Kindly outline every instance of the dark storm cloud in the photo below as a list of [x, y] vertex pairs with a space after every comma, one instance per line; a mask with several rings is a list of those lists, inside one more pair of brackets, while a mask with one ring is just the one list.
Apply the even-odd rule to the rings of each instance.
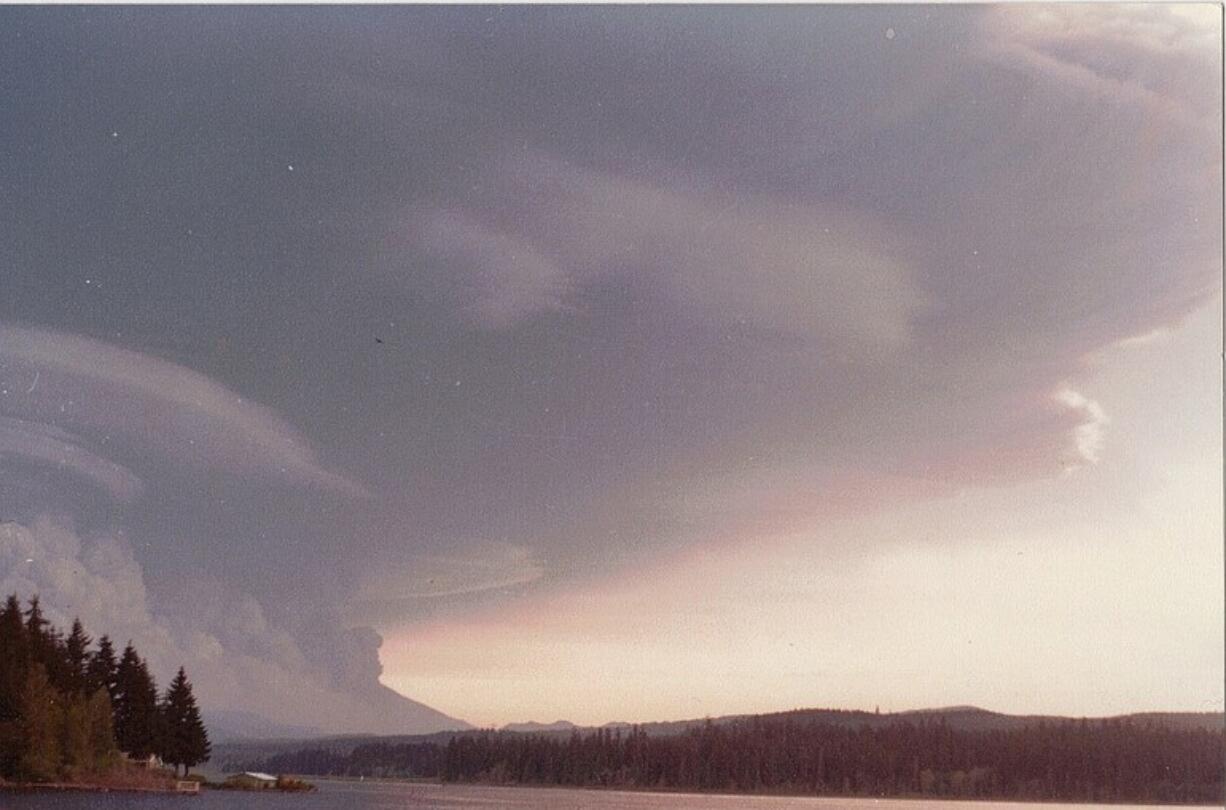
[[[962, 486], [1046, 477], [1094, 460], [1110, 416], [1075, 390], [1086, 354], [1177, 320], [1214, 294], [1220, 270], [1220, 57], [1213, 34], [1178, 12], [1140, 6], [1018, 7], [799, 7], [7, 9], [0, 15], [0, 275], [0, 369], [10, 393], [0, 398], [3, 504], [32, 526], [19, 501], [99, 519], [98, 493], [59, 498], [39, 471], [54, 455], [96, 490], [132, 502], [104, 520], [125, 524], [148, 580], [151, 607], [183, 638], [196, 611], [177, 611], [170, 596], [198, 571], [249, 597], [288, 646], [252, 652], [339, 694], [377, 675], [374, 638], [343, 633], [334, 613], [346, 606], [381, 622], [648, 559], [664, 547], [814, 522], [823, 515]], [[354, 672], [326, 674], [319, 665], [350, 645]], [[249, 641], [218, 631], [226, 650]], [[325, 605], [316, 627], [300, 618]]]

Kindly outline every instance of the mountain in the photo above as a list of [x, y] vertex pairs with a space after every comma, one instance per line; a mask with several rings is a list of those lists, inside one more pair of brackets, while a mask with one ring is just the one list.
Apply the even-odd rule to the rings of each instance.
[[252, 712], [224, 710], [208, 710], [205, 715], [209, 736], [214, 743], [245, 739], [304, 739], [318, 736], [323, 732], [315, 727], [280, 724]]
[[[1053, 715], [1009, 715], [971, 706], [952, 706], [890, 713], [832, 709], [799, 709], [759, 715], [736, 714], [706, 718], [642, 723], [610, 722], [598, 727], [582, 727], [561, 719], [551, 724], [521, 723], [504, 726], [501, 731], [546, 734], [584, 732], [600, 728], [611, 730], [631, 728], [636, 725], [650, 736], [679, 734], [690, 728], [710, 722], [719, 725], [753, 717], [765, 719], [790, 719], [799, 723], [818, 723], [835, 725], [879, 727], [899, 722], [918, 722], [943, 719], [953, 729], [972, 731], [1014, 729], [1046, 723], [1057, 723], [1082, 718]], [[1139, 724], [1163, 725], [1175, 729], [1201, 728], [1221, 731], [1226, 723], [1226, 717], [1221, 713], [1163, 712], [1147, 712], [1109, 717], [1094, 717], [1089, 720], [1130, 720]]]
[[568, 732], [577, 728], [573, 723], [563, 720], [559, 720], [552, 723], [527, 722], [523, 723], [511, 723], [503, 726], [498, 730], [506, 732], [529, 733], [562, 732]]
[[362, 731], [377, 734], [427, 734], [439, 731], [468, 730], [473, 727], [466, 722], [449, 716], [426, 705], [406, 697], [386, 686], [381, 684], [363, 695], [365, 705], [378, 720], [368, 724]]
[[361, 694], [361, 713], [350, 720], [362, 730], [358, 734], [340, 734], [348, 725], [331, 728], [281, 723], [251, 712], [225, 709], [205, 711], [205, 719], [212, 741], [222, 743], [289, 741], [293, 746], [307, 740], [338, 739], [368, 739], [377, 735], [426, 736], [439, 732], [453, 732], [473, 729], [470, 724], [406, 697], [381, 684]]

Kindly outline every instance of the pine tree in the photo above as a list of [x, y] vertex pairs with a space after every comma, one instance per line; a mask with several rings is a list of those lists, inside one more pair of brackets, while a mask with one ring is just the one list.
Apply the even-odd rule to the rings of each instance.
[[73, 623], [70, 635], [65, 642], [65, 650], [68, 666], [66, 675], [68, 688], [71, 692], [84, 694], [86, 687], [86, 669], [88, 654], [88, 648], [92, 640], [85, 632], [78, 617]]
[[8, 597], [3, 608], [0, 608], [0, 722], [14, 720], [18, 716], [21, 690], [24, 685], [24, 677], [28, 654], [25, 630], [22, 618], [22, 611], [16, 594]]
[[108, 636], [104, 635], [99, 640], [97, 650], [90, 656], [85, 675], [86, 690], [91, 693], [100, 689], [105, 690], [109, 699], [114, 702], [116, 696], [117, 680], [117, 665], [113, 645]]
[[39, 596], [34, 594], [29, 601], [25, 614], [25, 636], [28, 655], [31, 660], [41, 663], [48, 670], [47, 675], [51, 675], [49, 648], [53, 646], [52, 641], [52, 635], [48, 622], [42, 612]]
[[28, 637], [32, 642], [42, 637], [46, 634], [49, 623], [42, 614], [40, 597], [36, 594], [30, 598], [25, 614], [26, 620], [26, 629]]
[[61, 634], [44, 616], [38, 595], [33, 595], [30, 600], [26, 613], [26, 622], [25, 626], [27, 646], [31, 662], [41, 663], [44, 667], [51, 685], [58, 690], [66, 691], [69, 668], [66, 649]]
[[16, 594], [9, 596], [0, 612], [0, 777], [16, 773], [22, 748], [22, 737], [19, 722], [22, 692], [25, 682], [28, 654], [21, 608]]
[[211, 748], [201, 716], [184, 669], [180, 668], [162, 703], [163, 730], [161, 758], [176, 767], [183, 764], [185, 776], [192, 766], [208, 761], [211, 752]]
[[146, 665], [129, 642], [122, 655], [116, 673], [115, 728], [116, 741], [119, 749], [138, 759], [144, 758], [157, 751], [159, 719], [156, 688]]

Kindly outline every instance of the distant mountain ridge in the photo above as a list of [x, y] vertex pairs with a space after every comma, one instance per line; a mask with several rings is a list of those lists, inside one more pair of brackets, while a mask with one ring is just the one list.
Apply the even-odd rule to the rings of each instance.
[[521, 723], [512, 723], [504, 725], [498, 729], [501, 731], [523, 733], [534, 733], [564, 731], [570, 731], [578, 728], [575, 724], [565, 720], [559, 720], [552, 723], [525, 722]]
[[[801, 722], [814, 722], [844, 725], [883, 726], [898, 722], [944, 719], [951, 727], [962, 730], [1005, 730], [1033, 725], [1084, 719], [1080, 717], [1053, 715], [1009, 715], [971, 706], [955, 706], [886, 713], [833, 709], [797, 709], [773, 713], [728, 715], [710, 718], [711, 722], [718, 724], [756, 717], [767, 719], [791, 719]], [[1113, 720], [1130, 720], [1165, 725], [1175, 728], [1205, 728], [1211, 730], [1222, 730], [1226, 725], [1226, 717], [1223, 713], [1161, 712], [1148, 712], [1106, 717], [1085, 717], [1090, 721]], [[636, 724], [650, 735], [682, 733], [687, 729], [707, 722], [707, 718]], [[599, 728], [625, 728], [633, 725], [619, 722], [596, 727], [578, 728], [583, 731]]]
[[[759, 715], [742, 714], [705, 718], [632, 724], [623, 722], [613, 722], [598, 726], [579, 726], [564, 720], [546, 724], [529, 722], [508, 724], [499, 731], [528, 735], [569, 737], [573, 733], [586, 733], [599, 729], [624, 729], [636, 726], [649, 736], [680, 735], [688, 729], [708, 723], [723, 724], [756, 717], [767, 719], [792, 719], [798, 722], [877, 727], [899, 722], [944, 721], [956, 730], [1009, 730], [1033, 725], [1077, 721], [1084, 718], [1054, 715], [1009, 715], [971, 706], [955, 706], [888, 713], [833, 709], [799, 709]], [[224, 769], [229, 763], [243, 770], [246, 764], [279, 754], [307, 748], [347, 754], [359, 746], [371, 743], [397, 744], [430, 742], [444, 745], [454, 737], [484, 731], [468, 729], [409, 735], [385, 735], [371, 734], [316, 736], [294, 739], [229, 739], [214, 746], [214, 762]], [[1220, 712], [1144, 712], [1108, 717], [1086, 717], [1087, 721], [1124, 720], [1187, 729], [1201, 728], [1217, 732], [1226, 728], [1226, 715]]]

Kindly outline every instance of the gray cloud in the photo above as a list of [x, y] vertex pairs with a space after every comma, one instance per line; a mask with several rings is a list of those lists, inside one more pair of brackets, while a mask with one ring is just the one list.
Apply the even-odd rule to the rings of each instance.
[[[247, 475], [260, 475], [293, 483], [317, 486], [351, 496], [369, 497], [369, 493], [359, 484], [322, 468], [308, 442], [273, 410], [245, 399], [205, 376], [177, 364], [87, 338], [41, 329], [0, 324], [0, 357], [4, 388], [0, 411], [72, 426], [102, 434], [105, 441], [119, 440], [156, 447], [185, 466], [212, 467]], [[81, 454], [78, 464], [97, 472], [105, 462]], [[48, 426], [41, 436], [65, 435]], [[23, 380], [37, 378], [41, 384], [22, 387]], [[120, 487], [123, 494], [132, 495], [130, 482]]]
[[[863, 214], [752, 196], [724, 195], [584, 169], [542, 156], [515, 154], [489, 167], [483, 187], [490, 192], [467, 203], [467, 213], [458, 216], [442, 210], [429, 211], [422, 226], [426, 247], [459, 260], [451, 272], [468, 273], [478, 291], [474, 308], [481, 326], [505, 328], [520, 318], [574, 307], [579, 290], [625, 276], [643, 276], [653, 297], [675, 300], [677, 308], [709, 321], [731, 323], [750, 321], [768, 329], [831, 340], [838, 344], [895, 347], [909, 341], [912, 322], [926, 302], [903, 258], [891, 254], [889, 233]], [[491, 226], [478, 221], [481, 212], [494, 221]]]
[[438, 257], [447, 266], [454, 266], [471, 281], [456, 296], [471, 299], [461, 305], [464, 313], [475, 323], [493, 328], [504, 328], [524, 318], [544, 312], [554, 312], [564, 309], [569, 277], [556, 262], [545, 256], [528, 240], [493, 229], [460, 213], [438, 210], [427, 215], [418, 226], [420, 233], [419, 238], [426, 251]]
[[129, 470], [85, 448], [80, 438], [53, 426], [6, 417], [0, 417], [0, 460], [21, 459], [79, 476], [97, 486], [120, 502], [130, 502], [139, 496], [144, 489], [143, 482]]

